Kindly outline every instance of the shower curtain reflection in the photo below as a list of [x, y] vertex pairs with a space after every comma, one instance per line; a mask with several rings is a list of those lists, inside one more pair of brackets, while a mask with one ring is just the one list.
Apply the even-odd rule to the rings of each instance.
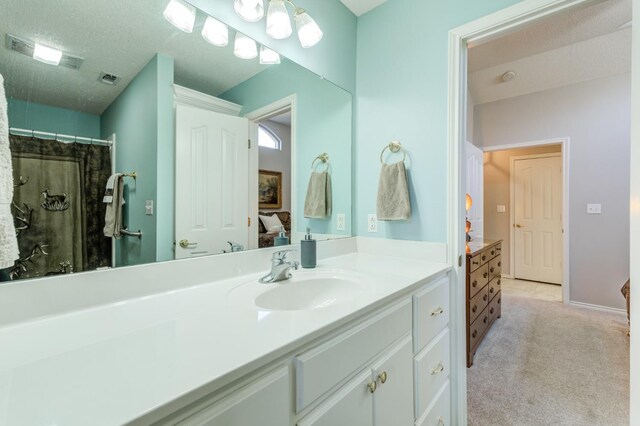
[[111, 240], [104, 237], [102, 232], [106, 205], [102, 202], [105, 186], [111, 172], [111, 157], [109, 147], [77, 143], [65, 143], [40, 138], [11, 135], [10, 140], [14, 174], [14, 197], [12, 208], [20, 251], [20, 258], [8, 272], [12, 280], [91, 270], [111, 265]]

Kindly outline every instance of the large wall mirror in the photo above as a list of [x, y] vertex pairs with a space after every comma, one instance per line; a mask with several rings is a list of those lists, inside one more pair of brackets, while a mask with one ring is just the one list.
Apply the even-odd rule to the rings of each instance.
[[0, 26], [5, 43], [0, 49], [0, 68], [7, 98], [14, 180], [14, 200], [12, 208], [21, 256], [13, 267], [3, 271], [3, 280], [15, 280], [261, 248], [300, 241], [309, 227], [316, 240], [351, 236], [352, 95], [324, 79], [229, 28], [227, 46], [215, 46], [201, 36], [207, 15], [199, 10], [192, 34], [179, 30], [162, 15], [170, 0], [64, 0], [60, 1], [4, 0], [0, 8]]

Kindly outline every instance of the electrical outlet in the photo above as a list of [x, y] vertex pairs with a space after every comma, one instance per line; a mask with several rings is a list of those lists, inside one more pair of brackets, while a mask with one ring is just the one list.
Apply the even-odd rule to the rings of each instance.
[[497, 212], [500, 213], [505, 213], [506, 211], [506, 206], [504, 205], [497, 205]]
[[600, 204], [587, 204], [587, 214], [601, 214], [602, 210], [602, 205]]
[[378, 224], [377, 215], [375, 214], [369, 214], [368, 217], [368, 232], [373, 233], [378, 232]]
[[146, 200], [145, 205], [145, 214], [148, 215], [153, 215], [153, 204], [154, 204], [153, 200]]
[[336, 217], [336, 230], [340, 231], [344, 231], [346, 227], [346, 218], [344, 213], [338, 213]]

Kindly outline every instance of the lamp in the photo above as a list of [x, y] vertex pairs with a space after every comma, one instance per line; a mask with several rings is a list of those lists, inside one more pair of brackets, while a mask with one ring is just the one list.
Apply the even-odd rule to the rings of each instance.
[[256, 57], [258, 53], [257, 50], [257, 46], [255, 41], [247, 36], [239, 32], [236, 32], [234, 46], [234, 55], [239, 58], [244, 59], [252, 59]]
[[196, 14], [196, 8], [182, 0], [171, 0], [164, 11], [163, 16], [177, 28], [187, 33], [191, 33], [195, 24]]
[[260, 64], [280, 64], [280, 55], [276, 52], [270, 49], [263, 45], [261, 45], [260, 50]]
[[243, 19], [249, 22], [255, 22], [259, 21], [263, 18], [264, 14], [264, 9], [263, 0], [234, 0], [234, 9], [239, 16]]
[[[469, 234], [469, 233], [471, 229], [471, 222], [470, 222], [467, 217], [466, 221], [466, 225], [465, 229], [466, 233], [466, 241], [468, 242], [472, 240], [470, 235]], [[471, 209], [473, 202], [472, 198], [467, 192], [466, 197], [466, 204], [465, 209], [467, 212]]]
[[205, 22], [204, 26], [202, 30], [202, 37], [208, 42], [213, 45], [222, 47], [228, 45], [228, 40], [229, 34], [228, 28], [225, 24], [210, 16], [208, 16]]
[[284, 0], [270, 0], [267, 13], [266, 30], [267, 35], [275, 39], [284, 39], [289, 37], [292, 32], [292, 28], [289, 15], [285, 5]]
[[297, 8], [295, 12], [295, 17], [296, 27], [299, 39], [303, 48], [310, 48], [319, 42], [323, 38], [323, 33], [318, 25], [304, 9]]

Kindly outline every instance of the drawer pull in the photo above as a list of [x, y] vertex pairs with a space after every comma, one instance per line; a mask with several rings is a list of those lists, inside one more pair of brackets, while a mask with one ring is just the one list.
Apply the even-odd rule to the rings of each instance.
[[487, 323], [488, 318], [486, 315], [483, 319], [483, 322], [486, 323]]
[[477, 280], [474, 280], [472, 284], [473, 287], [476, 287], [477, 285]]
[[495, 252], [493, 249], [491, 252], [492, 257], [494, 255], [495, 253]]
[[483, 295], [483, 300], [486, 301], [488, 297], [488, 295], [486, 294]]
[[438, 426], [445, 426], [445, 423], [443, 417], [439, 417], [438, 420]]
[[477, 335], [477, 330], [474, 330], [472, 334], [472, 336], [474, 339]]
[[501, 267], [501, 261], [498, 262], [498, 267]]
[[477, 306], [475, 304], [472, 309], [472, 311], [474, 314], [477, 310]]
[[499, 247], [495, 249], [498, 251], [501, 251], [501, 247]]
[[495, 310], [493, 307], [490, 309], [490, 313], [493, 314]]
[[490, 293], [494, 293], [495, 288], [493, 287], [492, 287], [489, 289]]
[[379, 382], [380, 381], [383, 385], [387, 380], [387, 372], [383, 372], [378, 375]]
[[501, 302], [501, 298], [499, 298], [497, 303], [500, 304]]
[[488, 277], [488, 273], [486, 272], [484, 272], [483, 277], [486, 278]]
[[497, 285], [500, 285], [501, 283], [501, 279], [498, 279], [497, 281]]
[[435, 375], [441, 373], [444, 371], [444, 367], [442, 363], [440, 362], [436, 368], [432, 370], [432, 373], [430, 374]]
[[491, 274], [492, 273], [495, 271], [494, 267], [491, 267], [490, 270]]
[[444, 313], [444, 310], [440, 307], [439, 307], [431, 313], [431, 316], [436, 316], [440, 315]]
[[479, 262], [477, 261], [472, 261], [472, 264], [475, 265], [479, 265]]
[[486, 260], [486, 255], [482, 255], [482, 261]]
[[377, 385], [375, 381], [371, 382], [367, 385], [369, 392], [373, 394], [376, 390], [377, 389]]

